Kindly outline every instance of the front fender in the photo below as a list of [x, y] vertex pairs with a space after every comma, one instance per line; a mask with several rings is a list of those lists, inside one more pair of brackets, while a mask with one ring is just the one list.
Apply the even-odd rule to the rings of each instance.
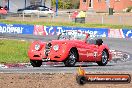
[[[36, 60], [43, 60], [41, 59], [46, 57], [45, 56], [44, 51], [46, 43], [41, 41], [33, 41], [30, 46], [27, 53], [28, 53], [28, 55], [29, 59]], [[40, 44], [40, 49], [39, 50], [35, 50], [35, 46], [36, 44]], [[37, 57], [36, 58], [36, 56], [37, 56]]]
[[51, 61], [65, 61], [67, 58], [71, 49], [71, 48], [75, 47], [73, 44], [69, 43], [65, 43], [63, 44], [59, 44], [60, 48], [58, 51], [53, 50], [53, 48], [51, 49], [49, 54], [48, 57], [49, 59], [50, 57]]
[[75, 47], [77, 47], [73, 44], [69, 43], [70, 44], [67, 44], [66, 48], [68, 53], [69, 52], [70, 52], [71, 49]]

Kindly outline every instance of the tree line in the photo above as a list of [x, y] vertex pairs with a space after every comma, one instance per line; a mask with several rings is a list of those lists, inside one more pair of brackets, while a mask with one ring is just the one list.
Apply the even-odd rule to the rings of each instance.
[[[58, 0], [58, 8], [61, 9], [78, 9], [80, 4], [80, 0]], [[55, 8], [56, 6], [56, 0], [51, 0], [52, 4], [52, 7]]]

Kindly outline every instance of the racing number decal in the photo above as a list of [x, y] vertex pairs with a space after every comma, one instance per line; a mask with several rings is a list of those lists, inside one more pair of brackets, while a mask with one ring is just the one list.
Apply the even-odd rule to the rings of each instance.
[[94, 57], [97, 57], [97, 54], [99, 53], [95, 52], [93, 54]]
[[87, 52], [87, 57], [94, 56], [92, 57], [97, 57], [98, 53], [99, 52], [95, 52], [91, 53]]

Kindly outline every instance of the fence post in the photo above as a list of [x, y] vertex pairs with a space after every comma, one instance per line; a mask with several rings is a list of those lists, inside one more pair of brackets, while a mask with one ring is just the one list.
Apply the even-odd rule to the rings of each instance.
[[38, 16], [37, 16], [39, 20], [40, 15], [38, 10]]
[[119, 16], [119, 23], [122, 24], [122, 18], [123, 17]]
[[104, 17], [102, 15], [101, 22], [103, 25], [104, 23]]
[[24, 22], [24, 11], [22, 12], [23, 20]]

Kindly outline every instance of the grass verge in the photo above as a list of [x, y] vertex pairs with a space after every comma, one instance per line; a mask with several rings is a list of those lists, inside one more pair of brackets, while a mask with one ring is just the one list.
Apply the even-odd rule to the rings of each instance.
[[112, 28], [116, 29], [125, 28], [132, 29], [132, 26], [130, 25], [119, 25], [105, 24], [91, 24], [87, 23], [83, 24], [81, 23], [67, 22], [34, 22], [20, 21], [14, 21], [4, 20], [0, 20], [1, 23], [10, 24], [26, 24], [35, 25], [33, 24], [48, 26], [69, 26], [82, 27], [98, 28]]
[[29, 42], [25, 41], [15, 40], [1, 39], [0, 40], [0, 63], [22, 63], [30, 61], [29, 60], [27, 54], [28, 49], [29, 45]]

